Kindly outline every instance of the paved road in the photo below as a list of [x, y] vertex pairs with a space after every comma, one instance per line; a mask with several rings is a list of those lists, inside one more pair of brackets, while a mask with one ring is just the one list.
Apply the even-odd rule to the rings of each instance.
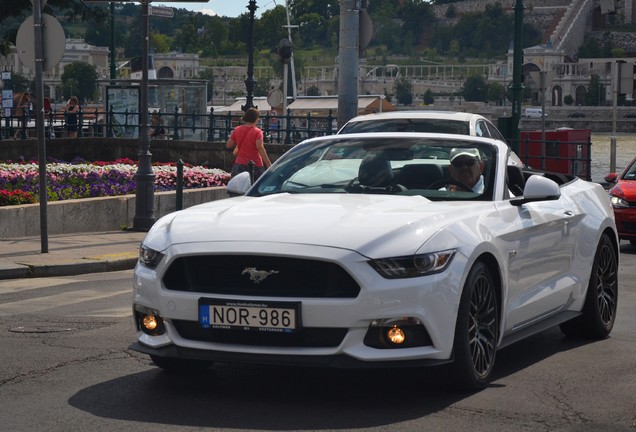
[[119, 431], [193, 430], [262, 431], [322, 430], [363, 431], [633, 431], [636, 427], [636, 313], [636, 247], [622, 246], [620, 272], [620, 302], [618, 320], [610, 339], [593, 343], [564, 337], [554, 328], [499, 352], [496, 379], [489, 388], [477, 393], [458, 393], [448, 390], [437, 369], [404, 369], [356, 371], [220, 365], [199, 377], [174, 377], [153, 367], [147, 358], [126, 349], [134, 337], [130, 315], [131, 271], [52, 278], [0, 281], [0, 431], [65, 430]]

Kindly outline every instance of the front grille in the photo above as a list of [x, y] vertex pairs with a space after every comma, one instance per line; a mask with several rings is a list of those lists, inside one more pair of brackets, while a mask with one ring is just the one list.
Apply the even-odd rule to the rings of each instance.
[[177, 331], [182, 338], [196, 341], [259, 346], [302, 347], [336, 347], [341, 344], [347, 332], [347, 328], [302, 328], [295, 334], [274, 333], [254, 331], [232, 330], [219, 330], [208, 328], [203, 328], [198, 322], [179, 320], [173, 320], [172, 322]]
[[[354, 298], [359, 294], [360, 288], [353, 278], [341, 267], [334, 263], [304, 259], [253, 255], [207, 255], [180, 257], [174, 261], [164, 276], [163, 281], [165, 287], [170, 290], [211, 294], [308, 298]], [[268, 273], [268, 276], [259, 282], [250, 280], [249, 268]]]

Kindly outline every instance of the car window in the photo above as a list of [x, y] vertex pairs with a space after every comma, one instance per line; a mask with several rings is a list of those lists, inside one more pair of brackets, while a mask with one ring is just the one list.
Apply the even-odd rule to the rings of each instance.
[[490, 137], [490, 135], [486, 126], [484, 122], [480, 120], [477, 120], [475, 128], [475, 132], [476, 136], [483, 137]]
[[632, 163], [630, 167], [629, 168], [625, 170], [625, 173], [622, 178], [626, 180], [636, 180], [636, 163]]
[[[494, 169], [496, 157], [496, 147], [485, 143], [452, 139], [411, 137], [390, 138], [386, 136], [348, 137], [343, 134], [341, 139], [309, 141], [299, 145], [284, 155], [265, 173], [248, 193], [249, 197], [281, 193], [307, 194], [314, 193], [420, 195], [433, 200], [491, 200], [494, 181]], [[482, 188], [465, 187], [454, 177], [450, 159], [460, 151], [465, 157], [478, 152], [477, 165], [459, 165], [459, 167], [484, 167], [480, 180]], [[458, 186], [447, 190], [446, 185]]]
[[500, 132], [495, 125], [490, 122], [486, 121], [484, 121], [488, 128], [490, 137], [501, 141], [506, 142], [505, 138]]
[[369, 132], [419, 132], [442, 133], [466, 135], [470, 133], [468, 122], [454, 120], [440, 119], [427, 119], [407, 118], [405, 119], [394, 119], [374, 120], [358, 121], [347, 123], [339, 133], [341, 134]]

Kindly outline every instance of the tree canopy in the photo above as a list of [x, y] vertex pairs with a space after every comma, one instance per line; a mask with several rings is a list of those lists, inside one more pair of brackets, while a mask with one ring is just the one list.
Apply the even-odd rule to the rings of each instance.
[[64, 97], [69, 98], [76, 95], [80, 101], [93, 98], [97, 89], [96, 85], [97, 73], [94, 66], [84, 62], [76, 61], [65, 66], [64, 71], [61, 77]]
[[[2, 0], [0, 3], [0, 54], [4, 55], [9, 54], [10, 44], [15, 44], [17, 32], [24, 19], [33, 13], [31, 0]], [[83, 21], [103, 22], [107, 17], [107, 13], [105, 7], [87, 7], [81, 0], [48, 0], [42, 12], [56, 17], [62, 18], [68, 22]]]
[[[496, 58], [505, 56], [513, 36], [513, 16], [502, 9], [501, 4], [487, 5], [484, 11], [462, 14], [456, 27], [448, 27], [436, 18], [433, 12], [433, 5], [452, 3], [454, 1], [396, 0], [374, 0], [368, 2], [367, 10], [373, 22], [373, 38], [369, 47], [377, 52], [398, 55], [415, 55], [419, 53], [435, 53], [439, 55], [452, 55], [462, 59], [468, 57]], [[235, 18], [208, 15], [174, 7], [174, 18], [150, 16], [150, 52], [179, 52], [196, 53], [205, 58], [232, 57], [244, 57], [247, 53], [248, 11]], [[336, 50], [338, 41], [340, 4], [339, 0], [289, 0], [290, 21], [295, 27], [291, 31], [295, 51], [317, 49]], [[101, 3], [83, 2], [79, 0], [47, 0], [45, 11], [59, 18], [63, 25], [67, 37], [82, 38], [88, 43], [99, 46], [110, 46], [110, 9], [107, 2]], [[140, 5], [133, 2], [115, 3], [115, 46], [123, 49], [124, 57], [129, 58], [140, 55], [141, 45]], [[271, 53], [270, 64], [275, 62], [275, 49], [281, 39], [288, 36], [286, 7], [280, 4], [262, 13], [255, 21], [255, 53]], [[0, 53], [7, 53], [21, 23], [31, 12], [31, 0], [1, 0], [0, 5]], [[526, 25], [524, 29], [525, 46], [537, 44], [539, 32]]]

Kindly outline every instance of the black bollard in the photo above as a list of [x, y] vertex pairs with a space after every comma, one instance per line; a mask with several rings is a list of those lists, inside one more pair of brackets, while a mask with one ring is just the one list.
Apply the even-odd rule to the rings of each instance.
[[175, 210], [178, 211], [183, 209], [183, 169], [184, 163], [181, 159], [177, 161], [177, 168], [176, 191], [176, 206]]

